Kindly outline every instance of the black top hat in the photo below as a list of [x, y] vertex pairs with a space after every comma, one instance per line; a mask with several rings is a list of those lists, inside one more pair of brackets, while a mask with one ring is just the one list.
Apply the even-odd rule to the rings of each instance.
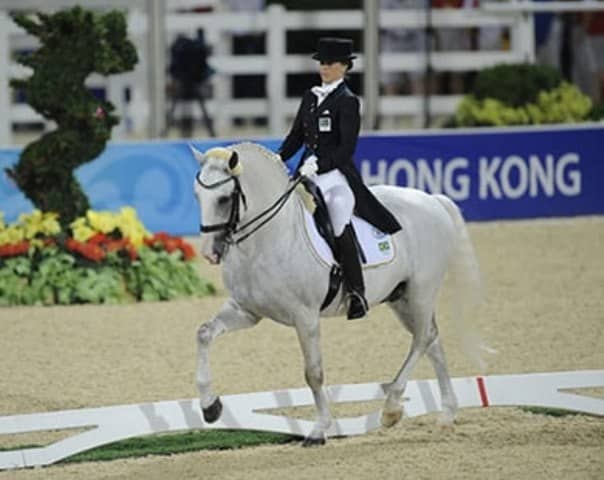
[[316, 53], [312, 57], [313, 59], [321, 61], [336, 61], [343, 60], [345, 61], [354, 59], [356, 56], [352, 54], [352, 47], [353, 43], [351, 39], [324, 37], [319, 39]]

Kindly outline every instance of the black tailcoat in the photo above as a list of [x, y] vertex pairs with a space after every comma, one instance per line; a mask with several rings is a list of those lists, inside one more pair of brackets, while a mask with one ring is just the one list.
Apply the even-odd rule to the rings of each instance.
[[382, 231], [388, 233], [393, 233], [400, 230], [401, 226], [391, 213], [380, 203], [365, 185], [354, 163], [353, 156], [355, 150], [360, 128], [359, 100], [348, 88], [343, 81], [317, 108], [317, 97], [309, 90], [305, 92], [291, 129], [280, 148], [279, 153], [284, 161], [289, 160], [303, 145], [305, 149], [301, 163], [313, 152], [318, 158], [318, 174], [325, 173], [336, 168], [340, 170], [347, 180], [355, 196], [355, 213]]

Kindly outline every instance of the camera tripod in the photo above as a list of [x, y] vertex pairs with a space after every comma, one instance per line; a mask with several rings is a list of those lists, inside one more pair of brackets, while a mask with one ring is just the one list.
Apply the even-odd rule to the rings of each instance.
[[[210, 137], [216, 137], [213, 125], [213, 121], [207, 110], [205, 102], [205, 91], [207, 88], [207, 82], [200, 83], [196, 82], [182, 82], [174, 79], [171, 93], [172, 101], [168, 110], [166, 120], [166, 126], [162, 136], [166, 136], [170, 127], [174, 125], [179, 125], [182, 137], [191, 137], [193, 133], [194, 119], [191, 111], [189, 102], [194, 101], [198, 102], [201, 110], [204, 124], [207, 131]], [[174, 116], [178, 104], [182, 105], [183, 111], [180, 119], [177, 121]]]

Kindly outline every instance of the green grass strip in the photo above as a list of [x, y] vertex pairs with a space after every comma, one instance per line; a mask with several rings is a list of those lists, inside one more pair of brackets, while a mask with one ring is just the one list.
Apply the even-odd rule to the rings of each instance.
[[521, 410], [534, 414], [544, 415], [556, 417], [560, 417], [580, 415], [587, 415], [584, 413], [556, 408], [542, 407], [521, 407]]
[[[166, 455], [205, 450], [221, 450], [273, 444], [283, 444], [299, 440], [296, 436], [274, 433], [249, 431], [208, 430], [204, 431], [195, 431], [173, 434], [165, 434], [131, 438], [101, 446], [72, 456], [57, 463], [68, 463], [100, 461], [109, 461], [118, 459], [142, 457], [150, 455]], [[7, 451], [43, 447], [43, 445], [23, 445], [9, 448], [0, 447], [0, 451]]]
[[77, 454], [62, 461], [59, 463], [68, 463], [92, 461], [108, 461], [125, 458], [140, 457], [151, 455], [170, 455], [180, 453], [204, 450], [217, 450], [232, 449], [269, 444], [282, 444], [295, 441], [296, 437], [289, 435], [263, 432], [247, 431], [193, 431], [179, 434], [167, 434], [132, 438], [112, 443]]

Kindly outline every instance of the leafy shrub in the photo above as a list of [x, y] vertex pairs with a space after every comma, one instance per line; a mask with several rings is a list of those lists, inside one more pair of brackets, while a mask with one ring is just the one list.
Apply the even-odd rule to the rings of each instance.
[[195, 256], [194, 248], [181, 238], [162, 233], [150, 235], [138, 219], [133, 208], [124, 208], [118, 213], [88, 211], [86, 216], [77, 218], [66, 231], [62, 229], [55, 213], [43, 213], [37, 210], [28, 215], [21, 215], [14, 225], [5, 225], [0, 214], [0, 305], [40, 305], [86, 303], [117, 303], [146, 300], [167, 300], [184, 296], [201, 296], [215, 293], [214, 287], [200, 278], [192, 261]]
[[591, 111], [589, 116], [589, 120], [594, 121], [604, 121], [604, 104], [597, 104], [599, 105], [594, 105]]
[[494, 126], [540, 124], [565, 123], [574, 123], [585, 121], [589, 116], [592, 109], [592, 104], [590, 98], [584, 95], [573, 85], [563, 82], [560, 86], [548, 91], [543, 91], [539, 93], [535, 101], [515, 107], [493, 98], [486, 98], [481, 100], [471, 95], [464, 97], [457, 108], [456, 117], [456, 123], [461, 126]]
[[477, 75], [472, 92], [477, 100], [494, 99], [508, 106], [519, 107], [529, 103], [534, 103], [541, 92], [556, 89], [562, 82], [562, 77], [558, 70], [551, 66], [527, 64], [501, 64], [481, 70]]
[[455, 116], [449, 120], [447, 127], [526, 125], [562, 123], [574, 123], [597, 120], [604, 118], [599, 109], [593, 106], [591, 100], [575, 86], [563, 81], [559, 71], [549, 66], [525, 64], [503, 64], [481, 70], [475, 81], [472, 92], [463, 98], [458, 106]]

